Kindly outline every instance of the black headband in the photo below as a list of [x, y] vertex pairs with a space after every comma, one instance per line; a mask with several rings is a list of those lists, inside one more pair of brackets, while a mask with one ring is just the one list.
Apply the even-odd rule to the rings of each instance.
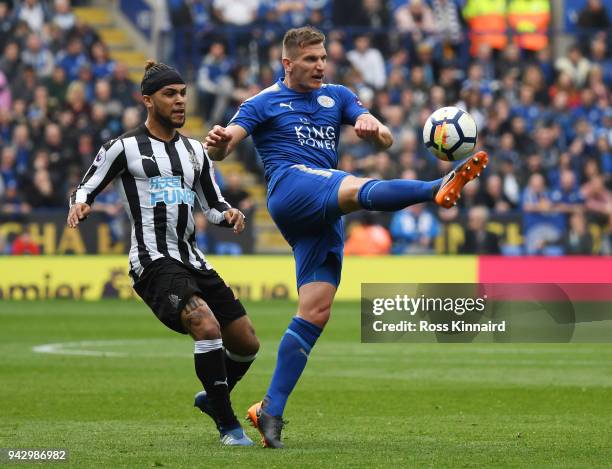
[[185, 84], [185, 82], [179, 73], [174, 68], [169, 68], [167, 69], [161, 70], [143, 79], [141, 83], [141, 91], [142, 95], [151, 95], [165, 86], [173, 84]]

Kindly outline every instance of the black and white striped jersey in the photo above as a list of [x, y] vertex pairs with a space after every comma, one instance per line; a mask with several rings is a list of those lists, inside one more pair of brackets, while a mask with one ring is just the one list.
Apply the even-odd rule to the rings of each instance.
[[129, 257], [131, 275], [136, 281], [148, 264], [161, 257], [170, 257], [198, 269], [211, 269], [202, 252], [196, 247], [193, 209], [197, 198], [210, 223], [226, 225], [223, 212], [231, 208], [224, 199], [214, 178], [213, 165], [200, 142], [177, 133], [172, 141], [166, 142], [153, 137], [144, 124], [137, 128], [103, 145], [80, 184], [70, 198], [70, 205], [76, 202], [92, 204], [98, 193], [116, 178], [125, 207], [132, 223], [131, 246]]

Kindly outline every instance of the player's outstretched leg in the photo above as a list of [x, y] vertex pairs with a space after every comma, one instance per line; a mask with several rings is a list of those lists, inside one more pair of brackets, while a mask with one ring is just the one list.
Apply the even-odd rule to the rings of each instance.
[[444, 177], [434, 199], [435, 203], [446, 208], [451, 208], [461, 196], [461, 190], [468, 182], [480, 176], [482, 172], [486, 167], [488, 163], [488, 155], [485, 151], [480, 151], [469, 158]]
[[[361, 209], [376, 211], [395, 211], [400, 210], [408, 206], [424, 202], [432, 201], [437, 190], [443, 180], [425, 181], [406, 179], [380, 180], [365, 180], [361, 178], [347, 177], [340, 187], [339, 198], [339, 207], [344, 214]], [[358, 190], [346, 192], [342, 189], [352, 182], [359, 184]]]
[[343, 179], [338, 192], [338, 199], [330, 198], [327, 208], [327, 212], [331, 218], [362, 209], [377, 211], [397, 211], [414, 204], [433, 201], [447, 208], [452, 206], [460, 196], [460, 191], [467, 182], [479, 176], [481, 171], [485, 168], [489, 158], [485, 152], [480, 152], [468, 159], [445, 177], [434, 181], [426, 181], [402, 179], [385, 180], [367, 179], [350, 176]]

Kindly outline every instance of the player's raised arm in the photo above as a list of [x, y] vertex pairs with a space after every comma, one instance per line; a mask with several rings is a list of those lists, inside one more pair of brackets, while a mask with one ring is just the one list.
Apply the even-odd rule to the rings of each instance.
[[91, 213], [91, 206], [95, 198], [127, 165], [123, 144], [121, 140], [114, 140], [104, 145], [97, 154], [91, 166], [85, 175], [82, 181], [70, 197], [69, 203], [70, 207], [67, 219], [67, 224], [70, 228], [74, 228]]
[[215, 161], [221, 161], [234, 150], [238, 143], [248, 135], [245, 129], [238, 125], [230, 125], [227, 127], [216, 125], [209, 131], [205, 140], [205, 144], [210, 158]]
[[379, 149], [383, 150], [389, 148], [393, 143], [393, 138], [390, 130], [375, 117], [368, 113], [360, 115], [357, 119], [354, 126], [355, 131], [358, 137], [371, 142], [375, 144]]

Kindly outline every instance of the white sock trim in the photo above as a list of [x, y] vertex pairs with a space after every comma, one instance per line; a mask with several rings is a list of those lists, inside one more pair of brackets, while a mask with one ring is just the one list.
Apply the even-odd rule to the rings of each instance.
[[249, 355], [246, 356], [235, 354], [231, 352], [227, 349], [225, 349], [226, 356], [236, 362], [250, 362], [254, 360], [257, 356], [257, 354]]
[[207, 340], [194, 341], [194, 354], [200, 354], [205, 353], [219, 349], [222, 347], [222, 339], [221, 338], [217, 339]]

